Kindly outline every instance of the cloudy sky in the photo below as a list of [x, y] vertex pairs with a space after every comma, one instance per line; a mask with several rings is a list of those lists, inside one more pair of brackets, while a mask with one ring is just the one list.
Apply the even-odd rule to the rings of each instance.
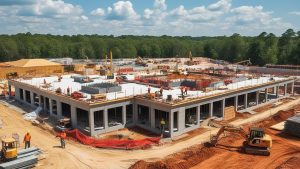
[[126, 0], [122, 1], [112, 0], [0, 0], [0, 34], [12, 34], [24, 32], [39, 33], [45, 34], [49, 33], [54, 34], [87, 34], [118, 35], [150, 35], [205, 36], [231, 35], [234, 33], [239, 33], [243, 35], [257, 35], [262, 31], [272, 32], [278, 35], [282, 34], [287, 28], [292, 28], [296, 31], [300, 31], [300, 0], [195, 0]]

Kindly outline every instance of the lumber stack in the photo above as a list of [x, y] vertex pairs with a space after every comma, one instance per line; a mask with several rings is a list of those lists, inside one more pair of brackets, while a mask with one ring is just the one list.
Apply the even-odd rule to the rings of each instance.
[[296, 115], [292, 117], [290, 117], [290, 118], [286, 120], [284, 127], [284, 131], [291, 135], [295, 136], [300, 137], [300, 115]]

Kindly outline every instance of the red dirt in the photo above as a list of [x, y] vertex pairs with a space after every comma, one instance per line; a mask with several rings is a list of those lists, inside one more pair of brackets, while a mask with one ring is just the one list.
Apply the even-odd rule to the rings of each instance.
[[[293, 109], [288, 111], [280, 111], [275, 115], [269, 118], [255, 124], [250, 124], [253, 126], [259, 126], [265, 128], [265, 132], [271, 136], [273, 140], [273, 146], [271, 150], [271, 155], [267, 157], [265, 156], [250, 155], [241, 153], [240, 148], [244, 139], [240, 134], [231, 134], [221, 139], [216, 147], [210, 147], [206, 145], [200, 145], [194, 146], [180, 152], [170, 155], [163, 159], [153, 162], [139, 161], [129, 168], [132, 169], [184, 169], [188, 168], [199, 169], [223, 168], [228, 169], [236, 168], [241, 169], [257, 168], [276, 169], [295, 169], [300, 167], [300, 139], [289, 136], [287, 137], [283, 134], [277, 131], [269, 129], [268, 127], [284, 120], [295, 114]], [[251, 125], [245, 126], [244, 128], [246, 129]]]

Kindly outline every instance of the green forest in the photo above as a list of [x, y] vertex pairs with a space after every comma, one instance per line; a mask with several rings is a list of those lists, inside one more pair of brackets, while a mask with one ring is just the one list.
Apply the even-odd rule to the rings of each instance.
[[61, 35], [41, 34], [21, 33], [14, 35], [0, 35], [0, 61], [8, 61], [17, 60], [23, 58], [54, 58], [71, 57], [75, 59], [82, 59], [87, 57], [90, 59], [104, 59], [109, 50], [112, 50], [114, 58], [134, 58], [138, 56], [145, 58], [150, 58], [155, 57], [159, 58], [176, 57], [187, 57], [190, 50], [193, 56], [202, 56], [216, 59], [220, 59], [232, 62], [236, 62], [250, 58], [253, 65], [278, 64], [300, 64], [300, 31], [296, 32], [291, 29], [287, 29], [279, 38], [272, 33], [261, 32], [258, 36], [251, 37], [247, 36], [242, 36], [236, 33], [230, 36], [205, 37], [175, 36], [177, 37], [167, 36], [140, 36], [126, 35], [114, 37], [113, 35], [108, 36], [100, 35]]

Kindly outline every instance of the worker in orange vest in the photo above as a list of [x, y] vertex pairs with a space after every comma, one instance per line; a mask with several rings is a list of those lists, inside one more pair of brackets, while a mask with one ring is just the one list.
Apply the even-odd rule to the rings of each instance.
[[56, 137], [60, 137], [61, 147], [61, 148], [65, 148], [65, 140], [67, 136], [65, 131], [64, 129], [61, 133], [56, 136]]
[[30, 148], [31, 135], [30, 135], [29, 131], [25, 134], [24, 138], [23, 143], [25, 143], [25, 149], [28, 148]]

